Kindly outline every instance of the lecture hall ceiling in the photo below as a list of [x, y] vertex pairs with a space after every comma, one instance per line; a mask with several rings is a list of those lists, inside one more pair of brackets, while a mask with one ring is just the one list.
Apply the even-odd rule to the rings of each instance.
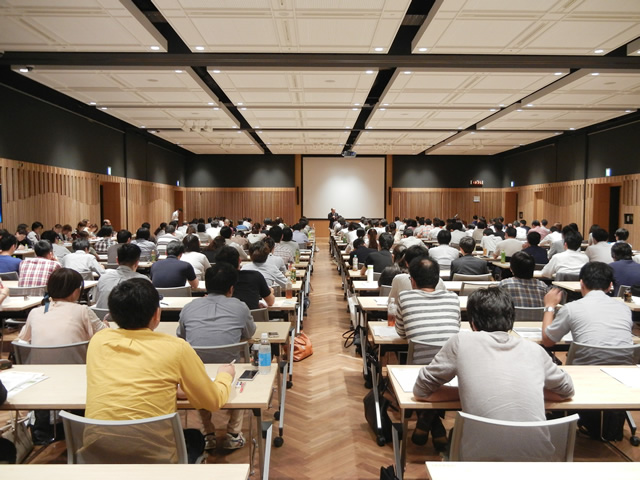
[[333, 155], [352, 148], [359, 154], [492, 155], [636, 112], [640, 105], [640, 0], [623, 0], [242, 0], [85, 0], [80, 4], [74, 0], [0, 0], [0, 65], [82, 103], [197, 154], [276, 154], [291, 153]]

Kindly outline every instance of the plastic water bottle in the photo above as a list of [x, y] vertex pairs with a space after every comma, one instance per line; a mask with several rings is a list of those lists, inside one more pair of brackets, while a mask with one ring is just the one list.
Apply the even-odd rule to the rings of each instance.
[[388, 326], [395, 326], [397, 309], [396, 303], [394, 298], [389, 298], [388, 303], [388, 315], [387, 319], [388, 321]]
[[374, 272], [373, 265], [367, 265], [366, 276], [366, 281], [370, 283], [374, 282]]
[[503, 249], [503, 251], [501, 251], [501, 263], [506, 263], [506, 253]]
[[259, 373], [265, 375], [270, 373], [271, 367], [271, 348], [270, 343], [268, 337], [268, 333], [264, 332], [266, 333], [262, 333], [261, 338], [259, 350]]
[[357, 255], [354, 255], [353, 260], [353, 270], [358, 270], [358, 259]]

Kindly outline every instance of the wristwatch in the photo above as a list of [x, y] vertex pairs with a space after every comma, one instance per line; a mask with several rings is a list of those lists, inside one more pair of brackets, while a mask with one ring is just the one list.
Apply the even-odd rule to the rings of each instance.
[[548, 306], [550, 307], [544, 307], [544, 312], [548, 312], [555, 313], [555, 307]]

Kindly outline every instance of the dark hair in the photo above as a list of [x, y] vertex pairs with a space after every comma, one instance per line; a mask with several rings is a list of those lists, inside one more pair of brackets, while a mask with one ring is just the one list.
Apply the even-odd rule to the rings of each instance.
[[226, 245], [225, 239], [221, 236], [219, 235], [214, 238], [213, 239], [205, 249], [207, 251], [213, 251], [217, 250]]
[[219, 235], [226, 239], [230, 239], [231, 237], [232, 232], [230, 227], [228, 226], [223, 226], [220, 230]]
[[357, 237], [353, 242], [353, 246], [354, 250], [360, 247], [365, 245], [365, 242], [363, 238]]
[[532, 223], [533, 226], [535, 227], [540, 226], [540, 222], [537, 220], [533, 220]]
[[140, 259], [141, 249], [135, 244], [128, 243], [124, 243], [117, 248], [117, 259], [119, 264], [122, 265], [131, 266]]
[[563, 233], [564, 241], [569, 249], [576, 251], [580, 248], [583, 238], [581, 234], [573, 229], [570, 229]]
[[508, 237], [514, 238], [517, 236], [517, 232], [516, 228], [512, 227], [508, 227], [505, 232]]
[[407, 237], [412, 237], [414, 233], [412, 228], [408, 227], [409, 228], [405, 228], [403, 232], [403, 235]]
[[437, 240], [439, 244], [442, 244], [447, 245], [450, 243], [451, 239], [451, 233], [447, 230], [441, 230], [437, 235]]
[[378, 233], [376, 229], [372, 228], [367, 233], [367, 234], [369, 238], [369, 248], [376, 249], [376, 250], [383, 247], [379, 247], [378, 237]]
[[407, 248], [404, 244], [399, 244], [394, 247], [392, 252], [393, 258], [395, 264], [399, 264], [403, 263], [405, 259], [405, 255]]
[[166, 248], [166, 252], [168, 256], [175, 256], [177, 257], [184, 253], [184, 246], [180, 241], [176, 240], [168, 243]]
[[137, 240], [141, 239], [145, 240], [149, 240], [150, 236], [150, 230], [147, 228], [139, 228], [136, 233], [136, 238]]
[[494, 286], [476, 290], [469, 296], [467, 304], [467, 312], [471, 322], [474, 324], [476, 329], [489, 332], [500, 331], [506, 332], [512, 329], [515, 316], [515, 311], [512, 298], [504, 289]]
[[615, 233], [615, 236], [617, 240], [625, 241], [628, 239], [629, 235], [629, 231], [625, 228], [618, 228]]
[[412, 260], [409, 266], [409, 271], [411, 278], [415, 281], [417, 288], [435, 288], [439, 281], [439, 267], [438, 263], [431, 260], [428, 258], [425, 257], [421, 258], [416, 258]]
[[378, 239], [378, 242], [380, 246], [380, 250], [388, 250], [393, 246], [393, 242], [394, 240], [392, 235], [386, 232], [380, 235]]
[[280, 226], [276, 225], [271, 228], [268, 233], [269, 237], [273, 239], [275, 243], [279, 243], [280, 242], [282, 238], [283, 232], [282, 228]]
[[44, 231], [41, 235], [41, 240], [46, 240], [53, 244], [58, 240], [58, 236], [54, 230], [46, 230], [48, 231]]
[[84, 251], [89, 249], [90, 245], [89, 241], [86, 239], [82, 238], [78, 238], [72, 242], [72, 247], [74, 251]]
[[286, 226], [283, 230], [282, 228], [282, 239], [283, 241], [288, 242], [292, 240], [293, 232], [291, 228], [287, 227]]
[[51, 243], [47, 240], [41, 240], [37, 242], [33, 245], [33, 246], [35, 254], [39, 257], [43, 257], [49, 254], [53, 249]]
[[200, 241], [198, 236], [194, 234], [191, 234], [184, 237], [183, 241], [182, 241], [185, 247], [186, 252], [200, 252]]
[[215, 262], [218, 263], [222, 262], [227, 263], [231, 265], [237, 269], [239, 262], [239, 253], [237, 249], [233, 247], [229, 246], [224, 246], [218, 250], [215, 255]]
[[605, 230], [601, 228], [597, 228], [592, 232], [592, 236], [595, 241], [598, 242], [607, 241], [609, 236], [608, 232]]
[[257, 263], [264, 263], [267, 259], [270, 252], [270, 249], [264, 241], [259, 241], [254, 243], [249, 246], [249, 251], [252, 262]]
[[470, 254], [475, 250], [476, 244], [475, 240], [471, 237], [467, 236], [463, 237], [459, 240], [459, 246], [465, 254]]
[[65, 268], [59, 268], [50, 274], [47, 284], [47, 292], [51, 299], [63, 299], [69, 297], [74, 291], [83, 286], [83, 280], [82, 275], [73, 269]]
[[614, 279], [614, 273], [612, 268], [606, 263], [595, 261], [597, 262], [588, 262], [580, 270], [579, 278], [589, 290], [600, 290], [607, 291]]
[[533, 274], [535, 269], [535, 261], [533, 257], [526, 252], [522, 251], [518, 251], [511, 256], [510, 263], [511, 269], [515, 277], [525, 279], [529, 279], [533, 278]]
[[122, 244], [127, 243], [132, 237], [132, 236], [131, 232], [125, 229], [121, 229], [117, 234], [116, 237], [117, 243]]
[[426, 248], [419, 245], [414, 245], [410, 247], [405, 251], [405, 260], [408, 265], [416, 258], [429, 258], [428, 250]]
[[633, 253], [631, 247], [628, 243], [622, 242], [617, 242], [612, 245], [611, 252], [612, 257], [615, 261], [624, 260], [632, 260]]
[[144, 222], [141, 224], [141, 228], [145, 228], [150, 230], [150, 226], [151, 226], [149, 222]]
[[200, 233], [204, 233], [206, 232], [206, 228], [204, 223], [198, 223], [197, 226], [197, 232]]
[[262, 240], [269, 249], [270, 253], [274, 250], [275, 246], [275, 241], [268, 235]]
[[105, 225], [100, 228], [100, 229], [96, 234], [97, 237], [111, 237], [113, 233], [113, 229], [111, 226]]
[[222, 294], [226, 294], [231, 288], [237, 284], [239, 274], [237, 268], [226, 262], [218, 262], [214, 265], [205, 271], [205, 278], [206, 288], [208, 293]]
[[159, 307], [160, 296], [152, 283], [145, 279], [141, 278], [134, 278], [120, 283], [114, 287], [109, 296], [108, 301], [108, 306], [112, 319], [117, 323], [120, 328], [127, 329], [139, 329], [148, 327], [154, 315]]
[[0, 240], [0, 250], [4, 251], [8, 251], [12, 246], [17, 245], [17, 239], [14, 235], [10, 234], [6, 234], [8, 235], [3, 235], [1, 239]]
[[529, 232], [527, 235], [527, 242], [532, 246], [538, 246], [541, 240], [541, 235], [537, 232]]
[[31, 230], [34, 231], [39, 228], [43, 228], [43, 224], [40, 222], [37, 221], [32, 223]]
[[175, 225], [171, 224], [170, 224], [166, 226], [164, 230], [165, 230], [165, 234], [171, 234], [175, 232], [176, 230], [176, 229]]

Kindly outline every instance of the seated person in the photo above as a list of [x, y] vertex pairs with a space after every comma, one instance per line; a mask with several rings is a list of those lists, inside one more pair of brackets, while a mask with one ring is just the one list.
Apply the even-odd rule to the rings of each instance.
[[112, 264], [117, 263], [117, 253], [119, 246], [132, 242], [132, 236], [131, 232], [125, 229], [121, 229], [116, 235], [116, 240], [107, 250], [107, 263]]
[[426, 248], [424, 242], [414, 235], [414, 230], [411, 228], [406, 228], [402, 233], [402, 238], [399, 243], [402, 244], [408, 248], [414, 245], [418, 245]]
[[506, 238], [496, 244], [493, 256], [496, 259], [500, 257], [504, 250], [507, 261], [515, 253], [522, 250], [523, 244], [522, 242], [516, 239], [517, 232], [514, 227], [507, 227], [505, 234]]
[[239, 254], [242, 261], [245, 261], [249, 259], [249, 257], [241, 245], [231, 240], [232, 232], [231, 228], [225, 224], [220, 230], [219, 235], [223, 237], [225, 241], [225, 244], [233, 247], [237, 249]]
[[378, 237], [378, 246], [379, 250], [370, 252], [364, 261], [358, 256], [359, 264], [362, 263], [361, 273], [366, 273], [366, 269], [368, 265], [373, 265], [375, 273], [380, 273], [387, 267], [393, 265], [393, 259], [390, 250], [393, 245], [393, 236], [390, 234], [385, 232]]
[[200, 252], [200, 242], [198, 236], [194, 234], [189, 234], [182, 240], [185, 250], [180, 259], [182, 261], [191, 264], [199, 280], [203, 280], [205, 272], [211, 265], [208, 259], [204, 254]]
[[53, 252], [54, 260], [61, 262], [62, 258], [72, 253], [64, 246], [65, 245], [57, 243], [61, 241], [58, 236], [54, 230], [43, 231], [41, 238], [43, 240], [47, 240], [51, 245]]
[[[532, 256], [525, 252], [521, 251], [514, 254], [511, 258], [510, 267], [513, 277], [501, 280], [499, 286], [506, 290], [509, 294], [513, 301], [515, 307], [539, 308], [544, 307], [544, 297], [549, 289], [544, 282], [533, 278], [535, 266], [534, 260]], [[533, 234], [538, 234], [534, 231]]]
[[167, 244], [167, 258], [154, 263], [150, 270], [151, 278], [154, 286], [158, 288], [163, 288], [184, 287], [187, 283], [193, 288], [197, 288], [199, 283], [197, 276], [191, 264], [187, 262], [182, 262], [181, 258], [184, 251], [184, 246], [180, 241], [176, 240]]
[[547, 264], [549, 260], [547, 254], [547, 250], [539, 246], [541, 238], [541, 234], [536, 231], [530, 231], [527, 235], [527, 241], [523, 247], [523, 251], [527, 253], [533, 257], [535, 264]]
[[541, 273], [543, 277], [551, 278], [559, 272], [571, 274], [578, 274], [582, 266], [589, 261], [586, 255], [580, 251], [582, 240], [582, 235], [574, 229], [565, 227], [563, 234], [564, 240], [564, 252], [555, 254], [551, 257], [549, 263], [543, 268]]
[[145, 280], [150, 281], [148, 277], [136, 272], [140, 258], [140, 249], [138, 245], [125, 243], [119, 246], [117, 256], [118, 269], [108, 269], [100, 278], [96, 290], [96, 308], [104, 309], [108, 309], [108, 298], [110, 293], [117, 284], [132, 278], [141, 278]]
[[[300, 250], [298, 243], [292, 240], [293, 236], [293, 232], [290, 227], [284, 227], [282, 235], [282, 239], [280, 243], [280, 246], [289, 250], [293, 258], [295, 259], [297, 254]], [[265, 234], [259, 234], [260, 225], [261, 224], [257, 223], [253, 225], [254, 230], [257, 224], [256, 234], [254, 234], [253, 240], [248, 240], [252, 243], [256, 243], [255, 242], [264, 238]]]
[[276, 285], [283, 288], [286, 287], [287, 279], [283, 273], [273, 264], [266, 261], [269, 257], [270, 250], [266, 243], [261, 240], [250, 245], [249, 252], [252, 263], [249, 263], [242, 266], [241, 270], [256, 271], [261, 273], [269, 286]]
[[436, 237], [439, 244], [437, 247], [433, 247], [429, 249], [429, 257], [438, 263], [441, 269], [450, 269], [452, 261], [458, 259], [460, 255], [459, 250], [450, 246], [451, 234], [448, 230], [441, 230]]
[[[221, 408], [228, 400], [235, 372], [233, 365], [224, 365], [219, 368], [215, 380], [211, 380], [201, 360], [188, 343], [174, 336], [154, 332], [160, 321], [159, 294], [151, 283], [142, 279], [132, 279], [121, 283], [114, 288], [109, 297], [108, 306], [113, 320], [119, 325], [120, 329], [105, 329], [93, 337], [87, 352], [87, 384], [86, 417], [101, 420], [126, 420], [141, 419], [170, 414], [176, 412], [176, 394], [183, 392], [193, 408], [215, 411]], [[186, 437], [189, 460], [192, 464], [204, 450], [204, 442], [200, 432], [190, 432]]]
[[378, 280], [379, 286], [385, 285], [387, 286], [391, 286], [393, 279], [397, 275], [401, 273], [408, 273], [408, 266], [405, 261], [405, 253], [407, 249], [404, 245], [400, 244], [393, 247], [392, 256], [393, 264], [384, 268]]
[[615, 233], [616, 242], [620, 243], [628, 243], [629, 231], [625, 228], [618, 228]]
[[95, 243], [94, 247], [96, 251], [99, 255], [106, 255], [109, 248], [117, 243], [117, 240], [113, 236], [113, 228], [107, 225], [100, 228], [96, 235], [100, 239]]
[[353, 242], [353, 250], [349, 253], [350, 259], [349, 261], [352, 266], [354, 265], [354, 257], [357, 257], [359, 268], [366, 268], [366, 262], [370, 254], [378, 251], [371, 248], [366, 247], [364, 238], [358, 236]]
[[204, 223], [198, 223], [196, 228], [197, 232], [197, 235], [201, 244], [208, 244], [212, 241], [212, 237], [208, 234], [206, 232], [206, 227]]
[[141, 252], [140, 257], [140, 261], [151, 261], [154, 253], [157, 260], [158, 256], [158, 252], [156, 244], [150, 240], [151, 234], [150, 229], [141, 227], [137, 230], [136, 235], [136, 239], [131, 242], [139, 247]]
[[591, 262], [595, 261], [607, 263], [614, 262], [611, 253], [611, 246], [608, 242], [609, 235], [607, 231], [598, 227], [592, 233], [592, 244], [586, 248], [585, 253]]
[[483, 229], [483, 236], [480, 241], [480, 245], [482, 246], [484, 255], [492, 256], [495, 251], [497, 243], [502, 240], [499, 236], [495, 235], [494, 231], [490, 228]]
[[[176, 335], [184, 339], [192, 346], [217, 346], [233, 344], [245, 339], [250, 339], [255, 332], [256, 328], [253, 318], [246, 304], [232, 296], [238, 277], [237, 266], [233, 266], [225, 262], [219, 262], [206, 271], [206, 280], [207, 296], [195, 299], [184, 307], [181, 312]], [[231, 410], [224, 445], [224, 449], [235, 449], [243, 447], [246, 441], [242, 433], [243, 410]], [[207, 441], [206, 449], [214, 449], [216, 445], [215, 438], [215, 428], [211, 419], [211, 412], [204, 410], [200, 410], [200, 416], [203, 424], [205, 441]], [[231, 247], [223, 248], [235, 250]]]
[[[389, 294], [389, 299], [394, 298], [397, 305], [399, 300], [399, 296], [402, 291], [411, 290], [413, 287], [409, 273], [400, 273], [394, 277], [391, 284], [392, 288]], [[413, 260], [417, 258], [429, 258], [429, 254], [427, 250], [419, 246], [414, 246], [409, 248], [405, 251], [404, 258], [407, 265], [410, 265]], [[435, 288], [437, 290], [446, 290], [445, 285], [441, 278], [440, 278]]]
[[473, 275], [480, 275], [488, 273], [488, 268], [487, 261], [483, 259], [474, 257], [472, 252], [475, 250], [476, 244], [472, 237], [462, 237], [459, 241], [459, 249], [462, 256], [459, 258], [452, 261], [451, 266], [451, 278], [453, 279], [454, 274]]
[[7, 233], [0, 238], [0, 273], [19, 272], [19, 266], [21, 262], [21, 259], [12, 256], [18, 245], [17, 240], [15, 236]]
[[89, 252], [90, 244], [88, 240], [84, 239], [76, 239], [72, 244], [72, 246], [74, 253], [63, 258], [61, 262], [63, 267], [75, 270], [82, 274], [90, 272], [94, 272], [99, 275], [104, 272], [104, 267], [98, 263], [95, 256], [91, 255]]
[[[513, 304], [508, 294], [497, 286], [475, 291], [469, 296], [467, 310], [473, 332], [462, 331], [448, 340], [430, 364], [421, 368], [413, 390], [415, 399], [432, 402], [460, 400], [462, 411], [474, 415], [497, 420], [533, 422], [546, 420], [544, 400], [561, 401], [572, 397], [574, 393], [572, 378], [555, 365], [545, 350], [531, 341], [510, 335], [515, 316]], [[552, 446], [542, 439], [538, 442], [528, 436], [522, 460], [546, 459]], [[459, 387], [444, 386], [456, 376]], [[482, 454], [482, 445], [478, 444], [478, 454]]]
[[39, 240], [34, 245], [34, 251], [37, 256], [24, 259], [20, 264], [20, 276], [18, 284], [19, 287], [31, 287], [47, 285], [50, 275], [62, 266], [55, 260], [52, 245], [46, 240]]
[[611, 253], [614, 261], [608, 265], [613, 269], [614, 281], [614, 289], [613, 294], [617, 296], [621, 285], [629, 286], [640, 285], [640, 264], [635, 262], [633, 259], [631, 246], [624, 242], [616, 242], [611, 248]]

